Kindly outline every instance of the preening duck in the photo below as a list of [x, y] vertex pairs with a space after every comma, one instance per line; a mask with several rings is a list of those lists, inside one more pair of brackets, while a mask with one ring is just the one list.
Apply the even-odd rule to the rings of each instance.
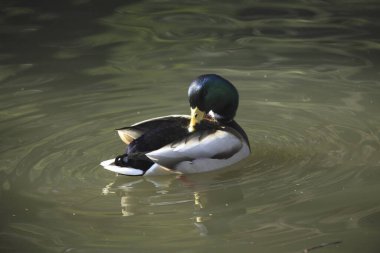
[[238, 90], [227, 80], [217, 74], [206, 74], [198, 77], [189, 86], [188, 94], [190, 105], [191, 115], [172, 115], [145, 120], [128, 127], [117, 129], [119, 136], [127, 145], [126, 153], [100, 163], [104, 168], [119, 174], [135, 176], [148, 175], [159, 175], [171, 173], [177, 173], [181, 174], [207, 172], [219, 169], [233, 164], [250, 155], [250, 146], [246, 133], [234, 120], [239, 102]]

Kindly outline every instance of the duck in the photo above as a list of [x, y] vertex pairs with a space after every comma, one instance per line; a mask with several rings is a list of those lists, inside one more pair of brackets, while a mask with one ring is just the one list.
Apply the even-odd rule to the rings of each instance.
[[124, 153], [112, 159], [106, 160], [100, 163], [103, 168], [121, 175], [134, 176], [151, 176], [173, 174], [186, 174], [208, 172], [218, 170], [234, 164], [249, 156], [251, 152], [248, 136], [240, 125], [234, 120], [239, 104], [239, 94], [236, 88], [231, 82], [217, 74], [205, 74], [198, 77], [190, 83], [188, 94], [190, 109], [190, 115], [171, 115], [154, 118], [142, 121], [127, 127], [116, 129], [120, 138], [127, 146]]

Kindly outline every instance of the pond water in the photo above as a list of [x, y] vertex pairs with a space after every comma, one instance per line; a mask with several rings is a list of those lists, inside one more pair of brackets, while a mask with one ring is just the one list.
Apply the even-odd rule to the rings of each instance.
[[[7, 1], [0, 2], [0, 149], [0, 252], [205, 252], [380, 252], [380, 81], [380, 6], [377, 1], [340, 0], [268, 1], [235, 1], [228, 3], [213, 1], [124, 1], [77, 0], [65, 1]], [[197, 75], [216, 72], [233, 82], [240, 92], [240, 105], [236, 119], [248, 134], [253, 151], [250, 157], [236, 165], [217, 172], [177, 177], [173, 176], [150, 178], [118, 176], [101, 168], [98, 163], [121, 153], [125, 148], [113, 129], [156, 116], [189, 113], [187, 87]]]

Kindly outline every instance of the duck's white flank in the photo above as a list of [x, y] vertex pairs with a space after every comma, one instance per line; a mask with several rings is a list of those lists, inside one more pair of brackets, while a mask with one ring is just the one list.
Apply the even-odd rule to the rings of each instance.
[[225, 131], [218, 130], [215, 133], [208, 136], [201, 140], [198, 138], [193, 138], [174, 147], [170, 144], [158, 150], [145, 154], [153, 161], [163, 166], [170, 167], [176, 171], [186, 174], [211, 171], [234, 164], [246, 157], [250, 154], [250, 150], [247, 144], [235, 135]]

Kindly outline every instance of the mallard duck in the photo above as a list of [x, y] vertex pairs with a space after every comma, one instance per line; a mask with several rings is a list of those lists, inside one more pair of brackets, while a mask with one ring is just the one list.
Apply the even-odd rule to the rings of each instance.
[[121, 140], [127, 144], [126, 152], [113, 159], [104, 161], [100, 164], [106, 169], [120, 174], [137, 176], [144, 175], [158, 175], [170, 173], [196, 173], [212, 171], [231, 165], [250, 155], [250, 146], [246, 133], [234, 120], [239, 101], [238, 91], [229, 81], [216, 74], [206, 74], [198, 77], [189, 86], [188, 93], [191, 115], [172, 115], [150, 119], [117, 130]]

